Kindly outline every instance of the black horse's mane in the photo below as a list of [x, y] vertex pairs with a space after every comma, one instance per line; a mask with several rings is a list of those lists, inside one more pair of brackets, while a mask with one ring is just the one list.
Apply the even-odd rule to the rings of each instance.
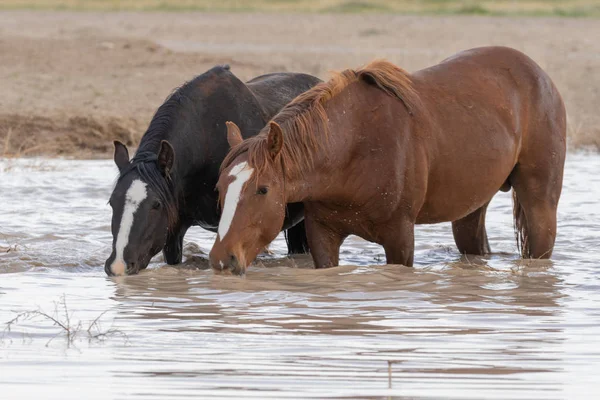
[[192, 102], [191, 96], [198, 87], [195, 83], [199, 80], [205, 78], [207, 73], [229, 71], [229, 64], [215, 67], [206, 73], [198, 76], [176, 88], [172, 92], [158, 109], [153, 117], [147, 130], [142, 138], [138, 149], [129, 166], [120, 172], [119, 181], [130, 172], [134, 170], [139, 174], [141, 178], [159, 197], [168, 214], [169, 229], [173, 229], [178, 219], [178, 198], [176, 193], [177, 185], [177, 168], [165, 175], [160, 169], [158, 163], [158, 152], [161, 146], [161, 141], [166, 139], [173, 126], [184, 103]]
[[130, 163], [120, 174], [118, 180], [120, 180], [130, 172], [135, 170], [143, 181], [156, 193], [167, 213], [169, 229], [173, 229], [178, 219], [178, 200], [176, 194], [174, 181], [172, 175], [164, 175], [159, 168], [158, 163], [158, 157], [155, 152], [145, 151], [138, 151]]
[[190, 101], [190, 97], [183, 91], [187, 88], [192, 86], [190, 84], [193, 80], [179, 87], [174, 89], [161, 106], [157, 110], [152, 119], [148, 128], [142, 138], [137, 152], [154, 151], [158, 152], [161, 141], [167, 139], [166, 135], [169, 133], [177, 117], [177, 113], [185, 102]]

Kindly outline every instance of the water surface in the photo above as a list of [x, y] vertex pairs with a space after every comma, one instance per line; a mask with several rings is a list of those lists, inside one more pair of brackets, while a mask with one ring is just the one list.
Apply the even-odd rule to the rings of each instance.
[[[342, 267], [316, 271], [307, 257], [285, 258], [285, 244], [280, 237], [271, 247], [273, 254], [262, 256], [244, 278], [215, 275], [207, 266], [206, 257], [215, 235], [195, 227], [187, 236], [185, 266], [166, 267], [158, 255], [147, 271], [132, 277], [107, 278], [102, 267], [110, 252], [110, 207], [106, 204], [117, 173], [112, 161], [85, 161], [26, 159], [0, 160], [0, 330], [5, 329], [0, 344], [0, 387], [13, 398], [240, 398], [401, 398], [405, 397], [486, 398], [546, 398], [587, 397], [600, 390], [596, 372], [600, 366], [600, 258], [597, 251], [600, 240], [600, 156], [578, 154], [569, 156], [559, 214], [559, 233], [553, 261], [525, 261], [517, 259], [509, 194], [500, 193], [488, 210], [488, 234], [494, 254], [484, 258], [460, 256], [454, 245], [449, 224], [417, 227], [415, 267], [384, 266], [384, 249], [354, 237], [347, 240], [341, 251]], [[25, 315], [8, 329], [6, 323], [23, 312], [41, 311], [65, 324], [67, 314], [73, 337], [41, 315]]]

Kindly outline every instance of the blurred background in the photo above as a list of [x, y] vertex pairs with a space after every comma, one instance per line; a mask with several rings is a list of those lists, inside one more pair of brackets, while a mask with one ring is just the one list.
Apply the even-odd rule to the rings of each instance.
[[[173, 0], [0, 0], [0, 366], [0, 392], [21, 399], [80, 399], [83, 387], [86, 399], [243, 398], [360, 398], [547, 399], [586, 398], [600, 390], [595, 365], [600, 365], [600, 260], [597, 251], [600, 240], [600, 20], [600, 0], [463, 1], [457, 0], [315, 0]], [[548, 72], [561, 92], [567, 106], [569, 143], [556, 246], [551, 261], [520, 260], [515, 244], [510, 193], [501, 193], [492, 201], [487, 216], [487, 231], [494, 254], [484, 257], [461, 256], [454, 244], [450, 223], [417, 226], [415, 268], [382, 264], [385, 257], [382, 247], [352, 236], [343, 244], [340, 267], [315, 271], [308, 255], [289, 258], [281, 235], [243, 278], [212, 274], [205, 258], [216, 235], [196, 227], [187, 232], [184, 248], [185, 264], [171, 268], [158, 255], [141, 275], [108, 279], [102, 266], [112, 250], [111, 208], [107, 203], [118, 172], [111, 158], [114, 138], [136, 147], [155, 111], [175, 88], [217, 64], [230, 63], [232, 72], [243, 80], [274, 71], [306, 72], [327, 80], [328, 71], [359, 67], [375, 58], [386, 58], [411, 72], [435, 64], [461, 50], [484, 45], [509, 45], [528, 54]]]
[[506, 45], [522, 50], [539, 63], [553, 78], [566, 102], [569, 120], [569, 143], [571, 148], [600, 148], [600, 55], [600, 22], [600, 2], [590, 0], [517, 0], [495, 1], [425, 0], [377, 0], [367, 1], [345, 0], [204, 0], [1, 0], [0, 5], [0, 75], [2, 94], [0, 98], [0, 156], [62, 155], [83, 158], [110, 157], [114, 137], [135, 146], [156, 109], [174, 88], [217, 64], [230, 63], [234, 74], [245, 80], [263, 73], [278, 71], [306, 72], [327, 79], [328, 71], [357, 67], [377, 57], [386, 58], [411, 71], [432, 65], [461, 50], [484, 45]]

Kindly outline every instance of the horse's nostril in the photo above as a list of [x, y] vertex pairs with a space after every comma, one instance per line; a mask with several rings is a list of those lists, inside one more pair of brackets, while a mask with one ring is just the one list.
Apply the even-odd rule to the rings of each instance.
[[234, 255], [228, 255], [219, 261], [215, 260], [210, 260], [210, 264], [213, 269], [217, 271], [234, 271], [238, 269], [239, 265], [237, 257]]
[[127, 263], [127, 269], [126, 273], [135, 273], [136, 271], [136, 263], [134, 262], [131, 262]]
[[237, 258], [235, 255], [231, 255], [230, 257], [229, 268], [234, 273], [239, 270], [239, 263]]

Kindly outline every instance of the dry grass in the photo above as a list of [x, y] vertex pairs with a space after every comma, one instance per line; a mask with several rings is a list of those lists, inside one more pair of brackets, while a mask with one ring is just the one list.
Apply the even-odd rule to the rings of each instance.
[[[329, 71], [364, 65], [376, 57], [383, 57], [409, 71], [414, 71], [434, 64], [458, 51], [483, 45], [504, 45], [516, 48], [531, 56], [552, 77], [565, 101], [569, 117], [569, 149], [600, 148], [600, 63], [599, 24], [596, 19], [544, 18], [446, 17], [378, 15], [256, 14], [163, 13], [45, 12], [0, 12], [0, 75], [4, 76], [0, 120], [0, 157], [61, 156], [84, 158], [109, 158], [113, 151], [112, 140], [116, 139], [134, 147], [144, 132], [155, 110], [172, 90], [186, 80], [218, 64], [229, 63], [237, 76], [244, 80], [265, 73], [279, 71], [306, 72], [327, 80]], [[343, 2], [331, 0], [311, 1], [270, 1], [273, 9], [298, 9], [308, 4], [317, 11]], [[538, 7], [581, 7], [584, 1], [514, 1], [497, 3], [507, 7], [532, 5], [528, 12]], [[57, 5], [75, 7], [85, 3], [79, 0], [3, 0], [0, 6], [32, 4], [37, 7]], [[123, 0], [119, 7], [154, 7], [159, 3], [149, 0], [134, 2]], [[388, 4], [391, 8], [412, 2], [375, 0], [369, 5]], [[91, 0], [85, 6], [106, 6], [112, 2]], [[448, 8], [460, 2], [437, 0], [437, 4]], [[267, 5], [266, 0], [251, 0], [246, 6]], [[223, 0], [220, 10], [239, 4]], [[184, 0], [174, 0], [171, 5], [184, 4]], [[218, 4], [210, 0], [196, 5]], [[433, 1], [420, 3], [424, 7]]]
[[99, 157], [104, 157], [112, 151], [112, 139], [118, 139], [130, 146], [138, 142], [143, 132], [143, 122], [110, 117], [106, 118], [80, 117], [65, 118], [61, 117], [51, 118], [36, 116], [25, 117], [17, 115], [0, 115], [0, 156], [7, 158], [13, 158], [44, 155], [75, 155], [88, 158]]
[[[18, 243], [11, 241], [8, 236], [3, 233], [0, 230], [0, 237], [4, 243], [0, 243], [0, 253], [11, 253], [20, 250], [18, 249], [24, 247]], [[2, 228], [0, 225], [0, 229]]]
[[[58, 328], [56, 335], [51, 338], [46, 344], [47, 347], [54, 339], [60, 336], [64, 336], [68, 348], [74, 345], [75, 339], [83, 337], [91, 341], [103, 341], [111, 337], [120, 337], [127, 341], [127, 335], [120, 330], [111, 328], [107, 329], [102, 328], [100, 322], [101, 318], [106, 314], [106, 311], [102, 313], [92, 321], [86, 324], [79, 320], [73, 319], [73, 313], [69, 311], [64, 294], [59, 301], [54, 303], [54, 312], [51, 314], [40, 309], [22, 312], [18, 313], [14, 318], [6, 322], [3, 334], [0, 339], [4, 340], [7, 335], [15, 330], [20, 323], [27, 321], [33, 321], [37, 320], [41, 323], [49, 323]], [[25, 332], [21, 332], [25, 336]]]
[[13, 133], [12, 127], [8, 127], [7, 129], [6, 127], [6, 134], [4, 138], [3, 149], [3, 154], [2, 152], [3, 157], [5, 157], [9, 156], [11, 150], [10, 149], [10, 142], [12, 137], [12, 133]]
[[418, 14], [455, 14], [478, 15], [543, 15], [566, 16], [600, 16], [600, 4], [595, 0], [294, 0], [130, 0], [3, 0], [0, 7], [4, 9], [21, 9], [84, 10], [108, 11], [123, 10], [150, 11], [182, 11], [195, 10], [199, 11], [272, 12], [328, 12], [359, 13], [368, 12]]
[[1, 245], [0, 246], [0, 253], [9, 253], [18, 251], [19, 246], [16, 244], [11, 244], [7, 246]]
[[600, 151], [600, 128], [593, 129], [593, 123], [585, 123], [582, 121], [569, 121], [567, 128], [567, 136], [570, 148], [573, 149], [583, 149]]

